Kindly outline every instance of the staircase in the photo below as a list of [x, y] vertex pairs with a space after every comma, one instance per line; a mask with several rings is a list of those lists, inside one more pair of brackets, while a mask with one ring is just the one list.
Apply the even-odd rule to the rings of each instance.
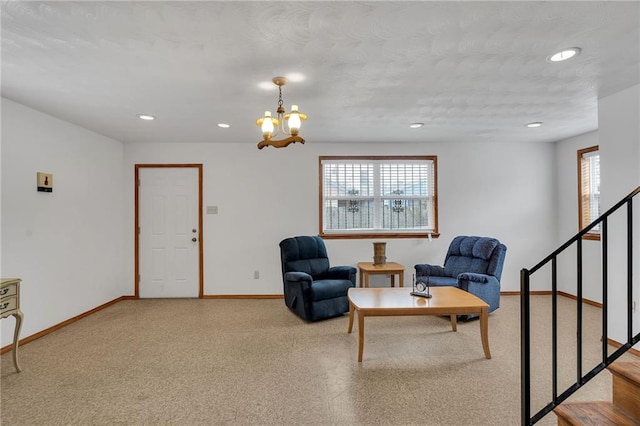
[[[638, 290], [637, 271], [637, 257], [634, 253], [634, 239], [639, 237], [640, 222], [638, 214], [633, 212], [633, 201], [640, 202], [640, 186], [532, 268], [521, 269], [521, 289], [520, 293], [521, 309], [521, 424], [531, 426], [553, 411], [557, 416], [559, 425], [640, 425], [640, 361], [624, 362], [619, 358], [640, 342], [640, 332], [634, 329], [635, 304], [633, 297]], [[531, 275], [543, 268], [546, 272], [536, 275], [551, 285], [551, 335], [552, 349], [551, 372], [551, 401], [531, 416], [531, 359], [533, 350], [531, 344]], [[582, 308], [583, 304], [583, 267], [582, 246], [583, 236], [600, 224], [601, 271], [602, 287], [601, 361], [595, 365], [583, 366]], [[575, 249], [576, 326], [577, 330], [575, 344], [576, 354], [575, 382], [563, 390], [559, 388], [558, 335], [559, 320], [557, 299], [558, 295], [558, 263], [562, 262], [562, 267], [572, 263], [569, 254], [562, 254], [569, 248]], [[566, 402], [569, 397], [606, 368], [613, 374], [613, 402]], [[613, 237], [610, 245], [618, 250], [615, 254], [619, 259], [626, 250], [626, 280], [617, 279], [615, 287], [609, 285], [609, 217], [613, 214], [622, 219], [626, 218], [626, 226], [620, 221], [613, 221], [614, 235], [626, 231], [626, 238]], [[626, 339], [618, 343], [619, 348], [610, 353], [609, 340], [609, 311], [618, 318], [626, 320]], [[625, 297], [626, 302], [611, 306], [609, 299], [609, 291]]]
[[629, 425], [640, 425], [640, 361], [618, 361], [611, 364], [606, 368], [612, 373], [613, 396], [612, 401], [582, 402], [565, 402], [553, 410], [557, 417], [557, 425], [562, 426], [595, 425], [618, 425], [622, 426]]

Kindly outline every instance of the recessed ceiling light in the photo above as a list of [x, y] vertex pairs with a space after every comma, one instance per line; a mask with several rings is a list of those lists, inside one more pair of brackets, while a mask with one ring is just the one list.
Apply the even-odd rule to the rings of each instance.
[[537, 128], [542, 126], [544, 124], [541, 122], [532, 122], [525, 125], [529, 128]]
[[580, 53], [581, 49], [578, 47], [571, 47], [573, 48], [564, 49], [547, 57], [547, 60], [551, 62], [558, 62], [567, 60], [572, 58]]
[[424, 123], [416, 122], [417, 123], [412, 123], [408, 126], [411, 128], [419, 128], [424, 126]]
[[145, 114], [138, 114], [137, 117], [143, 120], [155, 120], [156, 117], [151, 115]]
[[223, 128], [229, 128], [230, 126], [229, 124], [223, 123], [218, 123], [218, 127]]

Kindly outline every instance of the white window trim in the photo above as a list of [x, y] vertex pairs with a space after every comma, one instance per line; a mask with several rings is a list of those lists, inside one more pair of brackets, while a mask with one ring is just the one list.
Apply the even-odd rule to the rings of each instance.
[[[599, 147], [598, 145], [582, 149], [577, 151], [578, 169], [578, 223], [579, 231], [581, 231], [592, 222], [596, 219], [589, 213], [590, 220], [586, 221], [584, 210], [588, 208], [591, 204], [591, 200], [585, 207], [583, 189], [587, 183], [589, 187], [593, 186], [593, 182], [590, 178], [588, 183], [584, 181], [583, 163], [594, 156], [599, 156]], [[586, 234], [582, 237], [585, 239], [600, 240], [600, 227], [598, 226], [593, 228]], [[590, 174], [592, 172], [590, 167], [588, 165]], [[591, 194], [591, 187], [589, 190], [589, 194]]]

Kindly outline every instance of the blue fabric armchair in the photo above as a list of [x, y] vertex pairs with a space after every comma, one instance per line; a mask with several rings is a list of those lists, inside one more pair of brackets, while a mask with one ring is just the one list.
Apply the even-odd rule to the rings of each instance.
[[316, 321], [342, 315], [350, 310], [347, 297], [348, 288], [355, 287], [356, 277], [356, 268], [349, 266], [340, 266], [330, 267], [329, 261], [324, 242], [319, 236], [298, 236], [285, 239], [280, 243], [285, 305], [293, 312], [307, 321]]
[[445, 258], [444, 267], [427, 264], [421, 264], [415, 265], [416, 281], [422, 281], [432, 286], [453, 286], [458, 287], [475, 295], [489, 304], [489, 312], [493, 311], [499, 307], [500, 297], [500, 281], [507, 248], [494, 238], [471, 236], [457, 236], [452, 241]]

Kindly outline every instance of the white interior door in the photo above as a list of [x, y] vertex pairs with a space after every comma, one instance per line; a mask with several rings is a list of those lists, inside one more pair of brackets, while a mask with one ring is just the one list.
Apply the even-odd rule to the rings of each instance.
[[187, 298], [199, 296], [199, 238], [198, 222], [199, 190], [198, 169], [191, 167], [182, 168], [139, 168], [138, 204], [139, 244], [139, 297], [144, 298], [167, 298], [182, 297]]

